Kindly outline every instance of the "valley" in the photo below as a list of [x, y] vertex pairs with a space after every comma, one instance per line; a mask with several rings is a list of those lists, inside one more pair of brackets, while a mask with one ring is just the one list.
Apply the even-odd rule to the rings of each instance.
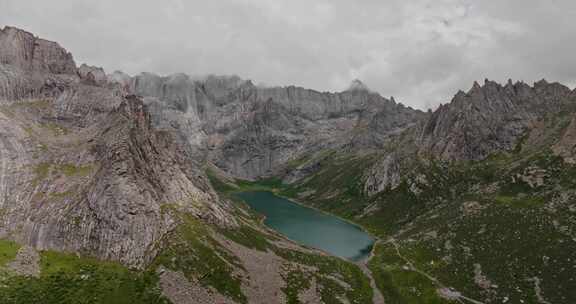
[[107, 75], [103, 69], [83, 64], [78, 68], [71, 54], [59, 45], [12, 26], [0, 30], [0, 303], [161, 303], [184, 304], [209, 303], [535, 303], [576, 303], [576, 139], [576, 90], [543, 80], [530, 85], [519, 81], [474, 83], [469, 90], [457, 92], [451, 101], [425, 113], [374, 92], [357, 79], [343, 92], [320, 92], [296, 86], [280, 87], [260, 86], [236, 76], [192, 77], [183, 73], [164, 76], [146, 73], [131, 76], [119, 71]]

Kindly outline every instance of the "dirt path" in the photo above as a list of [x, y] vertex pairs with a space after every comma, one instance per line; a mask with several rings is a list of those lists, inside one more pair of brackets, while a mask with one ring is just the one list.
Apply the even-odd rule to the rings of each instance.
[[378, 288], [374, 279], [371, 272], [367, 266], [369, 259], [368, 259], [364, 262], [358, 263], [358, 265], [363, 272], [369, 278], [371, 287], [373, 291], [373, 298], [372, 302], [375, 304], [385, 304], [383, 296]]

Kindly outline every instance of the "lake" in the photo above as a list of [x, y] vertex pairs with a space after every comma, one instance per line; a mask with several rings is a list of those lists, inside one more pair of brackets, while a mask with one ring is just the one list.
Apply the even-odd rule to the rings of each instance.
[[237, 196], [246, 202], [252, 209], [266, 217], [264, 224], [298, 243], [322, 250], [333, 255], [354, 261], [358, 261], [368, 256], [375, 240], [359, 227], [334, 216], [303, 206], [284, 198], [277, 196], [270, 192], [256, 191], [238, 193]]

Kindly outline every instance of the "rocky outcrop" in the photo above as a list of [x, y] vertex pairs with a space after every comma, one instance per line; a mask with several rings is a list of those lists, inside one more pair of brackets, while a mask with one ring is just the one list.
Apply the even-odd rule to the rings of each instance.
[[476, 82], [471, 90], [466, 93], [459, 91], [450, 103], [442, 106], [434, 112], [430, 118], [423, 126], [420, 137], [421, 152], [430, 156], [446, 160], [479, 160], [483, 159], [493, 152], [512, 150], [520, 137], [539, 119], [546, 113], [552, 113], [560, 111], [569, 100], [570, 89], [556, 83], [550, 84], [545, 81], [537, 82], [532, 88], [521, 81], [514, 84], [510, 81], [505, 86], [486, 80], [482, 87]]
[[39, 87], [39, 85], [35, 85], [32, 80], [27, 77], [18, 69], [14, 67], [9, 66], [0, 64], [0, 101], [6, 102], [7, 101], [19, 99], [34, 94], [35, 87]]
[[107, 84], [108, 80], [107, 76], [102, 68], [91, 66], [85, 65], [87, 64], [82, 64], [78, 69], [78, 74], [82, 80], [89, 84], [102, 85]]
[[76, 66], [71, 54], [61, 47], [57, 43], [38, 38], [28, 32], [12, 27], [6, 27], [0, 30], [0, 102], [8, 102], [25, 98], [40, 98], [57, 96], [72, 83], [77, 82], [77, 73]]
[[560, 139], [552, 148], [555, 154], [563, 158], [566, 163], [572, 164], [576, 164], [576, 115], [571, 119], [569, 124], [563, 132]]
[[27, 99], [32, 99], [53, 98], [58, 96], [73, 84], [78, 82], [78, 77], [74, 75], [38, 74], [31, 73], [24, 71], [17, 67], [9, 65], [4, 65], [0, 64], [0, 103], [9, 103], [16, 100]]
[[402, 176], [400, 161], [397, 155], [391, 154], [385, 157], [369, 169], [365, 176], [364, 191], [366, 194], [371, 195], [378, 193], [387, 189], [394, 189], [400, 184]]
[[71, 54], [55, 42], [37, 38], [33, 34], [16, 28], [8, 26], [0, 30], [0, 64], [14, 66], [31, 73], [42, 73], [61, 74], [76, 75], [76, 66]]
[[170, 228], [173, 222], [162, 210], [164, 205], [174, 205], [183, 208], [199, 217], [220, 224], [234, 222], [230, 215], [216, 205], [217, 197], [212, 192], [207, 180], [193, 171], [188, 162], [185, 162], [178, 148], [170, 141], [170, 137], [153, 132], [149, 115], [142, 102], [135, 97], [130, 97], [113, 111], [99, 129], [104, 131], [98, 135], [93, 149], [97, 160], [101, 165], [85, 197], [85, 204], [98, 224], [98, 231], [101, 235], [99, 241], [93, 240], [89, 244], [96, 247], [94, 252], [100, 252], [108, 258], [119, 259], [126, 263], [136, 261], [142, 264], [147, 260], [137, 261], [154, 253], [158, 241]]
[[[40, 107], [41, 115], [29, 112], [29, 104], [25, 103], [11, 111], [12, 117], [3, 116], [5, 125], [0, 153], [2, 160], [1, 188], [9, 190], [3, 193], [0, 236], [9, 237], [38, 249], [51, 249], [85, 253], [106, 259], [117, 260], [136, 267], [144, 266], [159, 248], [157, 243], [173, 227], [174, 222], [168, 214], [162, 211], [165, 207], [178, 208], [217, 225], [235, 225], [234, 219], [220, 203], [200, 169], [182, 152], [168, 134], [161, 134], [152, 129], [150, 116], [141, 100], [132, 96], [122, 100], [120, 104], [108, 113], [101, 115], [99, 121], [85, 127], [71, 125], [64, 136], [49, 133], [58, 126], [52, 124], [49, 130], [43, 130], [48, 123], [43, 120], [52, 112], [50, 101]], [[28, 127], [26, 118], [39, 120]]]
[[99, 121], [115, 108], [119, 106], [123, 100], [123, 96], [121, 91], [108, 88], [81, 83], [76, 85], [68, 87], [54, 99], [54, 112], [55, 118], [61, 123], [70, 127], [87, 127]]

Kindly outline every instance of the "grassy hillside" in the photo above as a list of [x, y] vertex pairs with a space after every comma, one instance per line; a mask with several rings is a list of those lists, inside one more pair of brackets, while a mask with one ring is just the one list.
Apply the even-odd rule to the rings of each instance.
[[522, 146], [527, 139], [521, 140], [514, 151], [497, 153], [482, 161], [453, 163], [448, 163], [421, 158], [413, 161], [410, 172], [405, 172], [399, 185], [372, 196], [363, 193], [363, 175], [366, 169], [382, 155], [358, 156], [334, 153], [323, 159], [321, 168], [312, 175], [290, 185], [273, 185], [279, 194], [296, 198], [300, 201], [347, 218], [362, 225], [381, 239], [375, 250], [375, 255], [369, 265], [388, 303], [444, 303], [451, 297], [459, 297], [463, 301], [523, 303], [576, 303], [576, 259], [573, 254], [576, 250], [576, 168], [554, 155], [549, 148], [554, 141], [552, 133], [565, 128], [565, 124], [556, 128], [547, 128], [547, 140], [538, 146]]
[[[105, 262], [87, 258], [80, 258], [74, 255], [49, 251], [41, 252], [40, 266], [41, 274], [37, 277], [26, 277], [17, 275], [0, 264], [0, 304], [25, 304], [29, 303], [50, 304], [113, 303], [111, 304], [143, 303], [160, 304], [169, 303], [161, 294], [157, 285], [158, 277], [153, 271], [132, 271], [116, 263]], [[16, 255], [13, 245], [5, 241], [0, 241], [0, 256], [9, 256], [12, 261]]]

